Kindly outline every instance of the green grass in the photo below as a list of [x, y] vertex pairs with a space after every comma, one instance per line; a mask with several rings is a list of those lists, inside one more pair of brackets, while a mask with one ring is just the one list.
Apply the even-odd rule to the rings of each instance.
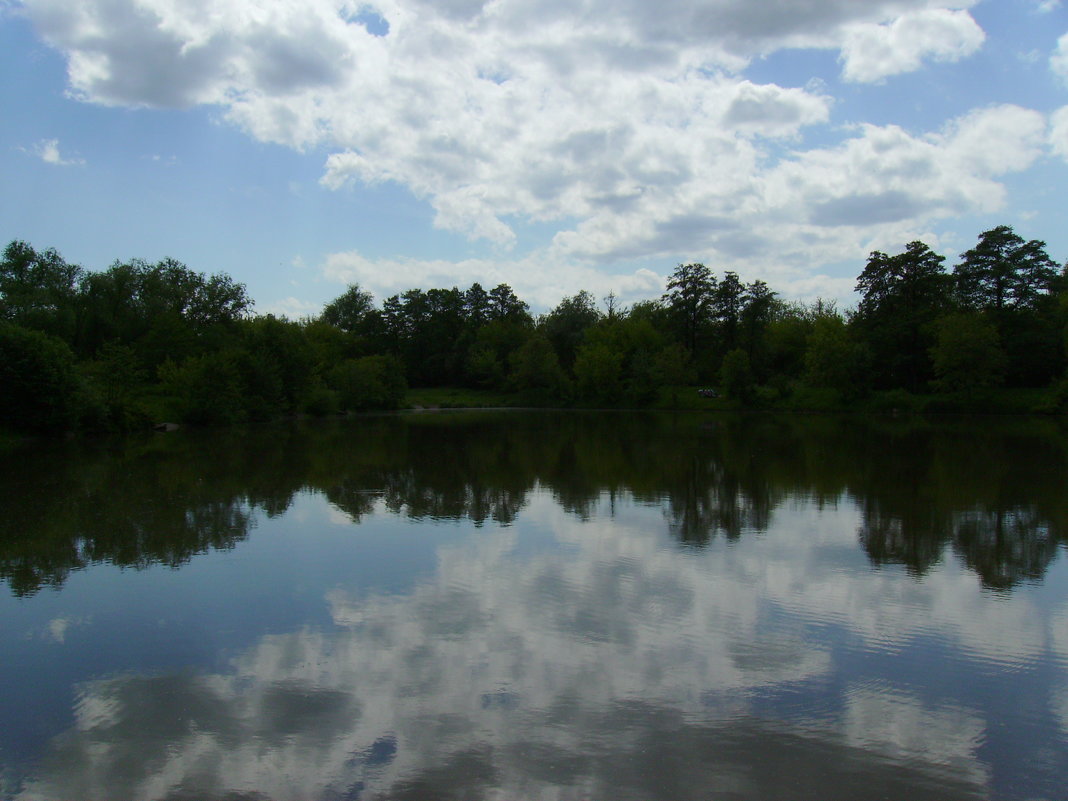
[[652, 403], [650, 408], [667, 410], [674, 410], [691, 411], [695, 410], [712, 411], [724, 411], [737, 408], [737, 405], [722, 397], [714, 398], [707, 398], [699, 395], [699, 391], [708, 387], [695, 385], [682, 387], [661, 387], [658, 396]]
[[[850, 412], [876, 414], [969, 413], [1012, 414], [1058, 413], [1054, 389], [996, 389], [971, 397], [910, 393], [900, 390], [873, 393], [861, 399], [844, 399], [837, 391], [796, 384], [788, 389], [758, 388], [752, 401], [742, 403], [725, 397], [707, 398], [699, 395], [700, 386], [663, 387], [648, 408], [662, 410], [701, 411], [733, 411], [749, 409], [765, 411], [830, 413]], [[496, 391], [446, 387], [410, 389], [406, 395], [405, 407], [431, 409], [522, 407], [530, 405], [519, 394]]]
[[516, 395], [509, 393], [494, 391], [463, 388], [449, 388], [427, 388], [409, 389], [406, 396], [404, 406], [408, 408], [482, 408], [513, 407], [522, 405]]

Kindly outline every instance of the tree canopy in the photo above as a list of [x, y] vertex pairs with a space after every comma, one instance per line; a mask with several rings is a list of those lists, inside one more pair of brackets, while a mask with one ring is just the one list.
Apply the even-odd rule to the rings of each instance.
[[602, 312], [592, 292], [576, 292], [536, 319], [509, 285], [413, 288], [376, 302], [370, 293], [354, 283], [325, 305], [319, 315], [297, 321], [255, 313], [245, 287], [224, 273], [202, 274], [173, 259], [117, 261], [99, 272], [68, 263], [53, 249], [39, 251], [23, 241], [10, 242], [0, 258], [0, 323], [6, 361], [1, 425], [15, 429], [126, 428], [161, 419], [233, 424], [299, 414], [322, 414], [399, 406], [408, 386], [469, 388], [509, 394], [535, 405], [634, 406], [678, 403], [680, 386], [697, 380], [743, 405], [767, 403], [862, 403], [880, 393], [905, 392], [977, 398], [997, 389], [1043, 388], [1051, 409], [1068, 406], [1068, 278], [1040, 240], [1025, 240], [1004, 224], [984, 232], [948, 274], [943, 256], [915, 240], [898, 253], [872, 252], [857, 277], [858, 305], [843, 313], [832, 302], [785, 302], [760, 278], [745, 283], [735, 270], [718, 273], [701, 263], [678, 264], [660, 297], [622, 306], [612, 291]]

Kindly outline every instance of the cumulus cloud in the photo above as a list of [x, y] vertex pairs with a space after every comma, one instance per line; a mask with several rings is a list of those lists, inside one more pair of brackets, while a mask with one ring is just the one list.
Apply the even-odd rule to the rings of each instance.
[[1057, 75], [1068, 85], [1068, 32], [1058, 39], [1057, 46], [1050, 58], [1050, 69]]
[[64, 157], [60, 152], [58, 139], [45, 139], [37, 143], [28, 151], [40, 158], [44, 163], [60, 166], [77, 166], [86, 164], [83, 159], [75, 157]]
[[273, 314], [277, 316], [282, 316], [294, 320], [317, 315], [322, 309], [322, 304], [301, 300], [293, 296], [289, 296], [257, 310], [263, 313]]
[[942, 8], [929, 8], [904, 14], [888, 24], [859, 24], [849, 27], [842, 48], [843, 76], [847, 81], [862, 82], [878, 81], [890, 76], [919, 69], [926, 59], [938, 61], [957, 61], [974, 53], [985, 41], [985, 34], [967, 11]]
[[[26, 12], [46, 39], [67, 55], [71, 91], [83, 100], [110, 105], [173, 107], [210, 104], [258, 140], [329, 151], [320, 183], [328, 189], [396, 181], [433, 206], [436, 226], [508, 249], [517, 244], [515, 220], [557, 224], [559, 230], [542, 259], [567, 270], [644, 258], [702, 259], [740, 269], [778, 269], [783, 281], [802, 278], [781, 272], [785, 263], [811, 267], [864, 254], [873, 237], [914, 233], [944, 214], [995, 209], [1005, 193], [994, 177], [1029, 164], [1031, 130], [1024, 111], [979, 112], [958, 120], [956, 139], [871, 126], [832, 135], [842, 144], [787, 154], [812, 129], [829, 124], [835, 101], [818, 81], [799, 88], [749, 81], [743, 72], [752, 59], [790, 47], [839, 50], [848, 80], [870, 81], [970, 54], [981, 45], [984, 35], [967, 11], [971, 0], [840, 0], [782, 5], [734, 0], [691, 0], [663, 5], [634, 0], [574, 3], [384, 0], [370, 5], [340, 0], [175, 3], [169, 0], [26, 0]], [[1006, 161], [966, 157], [969, 128], [992, 122], [1013, 157]]]
[[[686, 260], [704, 261], [717, 269], [737, 269], [744, 279], [764, 278], [778, 291], [810, 299], [819, 296], [850, 302], [853, 281], [811, 274], [811, 265], [853, 259], [874, 249], [895, 249], [918, 237], [937, 247], [929, 222], [961, 214], [994, 212], [1006, 206], [1006, 191], [998, 176], [1028, 168], [1042, 154], [1052, 136], [1055, 149], [1064, 138], [1064, 113], [1055, 115], [1052, 135], [1044, 115], [1011, 104], [979, 109], [948, 122], [941, 131], [917, 136], [897, 126], [861, 125], [839, 145], [797, 151], [772, 166], [763, 166], [751, 141], [735, 140], [719, 153], [705, 141], [704, 159], [670, 158], [673, 144], [645, 153], [665, 173], [671, 164], [686, 177], [666, 179], [660, 187], [651, 181], [586, 206], [584, 214], [576, 211], [577, 225], [556, 232], [549, 247], [517, 260], [473, 260], [462, 262], [367, 259], [358, 253], [333, 254], [325, 264], [326, 277], [339, 281], [356, 281], [386, 295], [412, 287], [503, 281], [536, 304], [549, 306], [584, 287], [599, 295], [610, 290], [628, 301], [655, 296], [666, 279], [644, 269], [627, 276], [603, 274], [596, 266], [644, 258], [668, 259], [684, 250]], [[593, 145], [573, 139], [569, 147], [605, 148], [603, 138]], [[487, 219], [498, 222], [491, 207], [482, 207]], [[352, 163], [368, 169], [365, 160], [355, 156]]]
[[1050, 120], [1050, 143], [1052, 151], [1068, 161], [1068, 106], [1064, 106], [1052, 114]]
[[327, 255], [323, 268], [325, 278], [341, 283], [357, 283], [380, 299], [416, 287], [467, 287], [476, 282], [488, 289], [502, 283], [508, 284], [523, 300], [533, 304], [536, 310], [552, 308], [562, 298], [586, 288], [599, 298], [613, 292], [622, 304], [660, 296], [666, 282], [661, 275], [646, 268], [639, 268], [630, 273], [608, 274], [585, 265], [553, 260], [548, 254], [540, 253], [518, 260], [473, 259], [461, 261], [405, 259], [370, 259], [355, 250]]
[[765, 192], [768, 213], [778, 212], [791, 219], [807, 219], [820, 227], [849, 227], [917, 220], [969, 211], [993, 211], [1004, 203], [1004, 187], [992, 179], [1001, 174], [1025, 168], [1041, 155], [1045, 134], [1045, 120], [1040, 113], [1009, 105], [979, 110], [951, 122], [943, 131], [919, 138], [896, 126], [861, 125], [860, 134], [835, 147], [804, 152], [768, 171]]

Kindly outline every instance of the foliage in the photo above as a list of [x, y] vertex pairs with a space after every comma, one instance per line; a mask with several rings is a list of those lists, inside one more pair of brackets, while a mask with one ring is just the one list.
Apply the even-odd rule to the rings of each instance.
[[0, 321], [6, 321], [54, 335], [70, 343], [76, 326], [76, 301], [78, 284], [84, 274], [81, 268], [67, 263], [53, 248], [39, 252], [25, 242], [13, 241], [5, 249], [0, 260]]
[[812, 386], [836, 390], [844, 398], [856, 399], [867, 389], [869, 362], [868, 353], [865, 347], [857, 341], [844, 320], [838, 314], [824, 314], [813, 321], [804, 356], [805, 381]]
[[692, 263], [678, 266], [668, 281], [667, 290], [662, 298], [681, 334], [681, 342], [691, 353], [695, 352], [702, 338], [702, 333], [710, 320], [717, 284], [716, 278], [704, 264]]
[[753, 399], [755, 392], [755, 384], [748, 355], [742, 348], [736, 348], [725, 355], [721, 369], [721, 386], [727, 397], [739, 402], [746, 402]]
[[400, 363], [393, 357], [386, 355], [377, 355], [353, 359], [348, 359], [334, 366], [328, 374], [328, 384], [337, 394], [340, 408], [349, 411], [364, 411], [374, 409], [396, 409], [400, 406], [407, 388]]
[[1055, 290], [1059, 278], [1056, 265], [1046, 252], [1044, 242], [1037, 240], [1024, 241], [1010, 226], [1001, 225], [982, 233], [975, 248], [965, 252], [954, 271], [957, 291], [963, 302], [968, 308], [1000, 312], [1005, 309], [1036, 308], [1044, 296], [1049, 297]]
[[594, 296], [589, 292], [584, 290], [571, 297], [566, 297], [542, 319], [539, 326], [556, 351], [561, 366], [566, 370], [570, 370], [573, 366], [578, 349], [582, 343], [586, 330], [599, 321], [601, 316], [596, 307]]
[[598, 406], [614, 406], [622, 400], [624, 392], [623, 355], [612, 349], [604, 342], [587, 342], [579, 349], [574, 366], [575, 383], [578, 397], [584, 404]]
[[979, 391], [998, 385], [1003, 378], [1006, 364], [1005, 354], [1001, 347], [997, 330], [988, 317], [974, 312], [962, 312], [945, 316], [938, 322], [936, 341], [930, 352], [936, 376], [935, 387], [942, 392], [972, 395]]
[[871, 349], [876, 380], [880, 387], [902, 387], [913, 391], [920, 388], [933, 376], [928, 354], [933, 341], [933, 324], [947, 307], [951, 283], [943, 267], [944, 257], [933, 252], [922, 242], [915, 241], [908, 244], [904, 253], [891, 256], [877, 251], [872, 253], [857, 282], [856, 289], [862, 295], [858, 310], [857, 324], [863, 338]]
[[[174, 417], [183, 422], [205, 425], [231, 425], [248, 422], [250, 414], [245, 402], [248, 397], [245, 384], [247, 372], [241, 368], [242, 354], [232, 349], [187, 358], [180, 366], [172, 362], [163, 363], [159, 371], [161, 381], [173, 403]], [[257, 405], [262, 405], [265, 399], [259, 396]]]
[[372, 295], [355, 284], [350, 284], [344, 293], [324, 306], [320, 319], [327, 324], [338, 328], [348, 333], [366, 333], [370, 322], [375, 314]]
[[227, 424], [400, 406], [407, 385], [500, 393], [529, 405], [718, 407], [679, 390], [696, 381], [721, 388], [731, 401], [794, 408], [899, 408], [949, 408], [1056, 409], [1062, 403], [1054, 385], [1068, 373], [1068, 276], [1050, 259], [1041, 240], [1025, 241], [1005, 225], [986, 231], [949, 276], [940, 257], [922, 242], [912, 242], [898, 255], [873, 251], [856, 282], [861, 301], [855, 311], [840, 315], [833, 303], [784, 303], [761, 279], [746, 283], [731, 269], [718, 276], [700, 263], [679, 264], [661, 297], [622, 306], [610, 293], [605, 315], [589, 291], [566, 297], [536, 321], [509, 285], [410, 289], [376, 304], [370, 294], [353, 283], [317, 316], [297, 322], [272, 315], [253, 315], [245, 288], [224, 274], [204, 275], [175, 260], [117, 262], [97, 273], [66, 263], [55, 250], [38, 251], [22, 241], [9, 243], [0, 262], [0, 318], [12, 356], [4, 367], [13, 391], [6, 393], [4, 425], [10, 430], [83, 428], [132, 429], [163, 420]]
[[569, 391], [568, 381], [559, 363], [556, 352], [546, 336], [539, 334], [534, 334], [510, 356], [511, 372], [511, 384], [525, 402], [540, 405], [559, 403], [568, 397]]
[[73, 426], [76, 421], [81, 390], [72, 351], [63, 341], [53, 336], [6, 322], [0, 322], [0, 401], [0, 423], [15, 429], [41, 432], [46, 431], [64, 431]]

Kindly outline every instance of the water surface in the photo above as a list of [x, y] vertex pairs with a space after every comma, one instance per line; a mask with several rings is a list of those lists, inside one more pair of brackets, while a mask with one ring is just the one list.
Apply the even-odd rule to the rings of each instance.
[[893, 799], [1057, 799], [1068, 784], [1068, 432], [1056, 421], [978, 419], [923, 421], [602, 413], [468, 412], [385, 416], [225, 433], [184, 432], [118, 444], [45, 446], [3, 457], [0, 475], [0, 786], [4, 799]]

